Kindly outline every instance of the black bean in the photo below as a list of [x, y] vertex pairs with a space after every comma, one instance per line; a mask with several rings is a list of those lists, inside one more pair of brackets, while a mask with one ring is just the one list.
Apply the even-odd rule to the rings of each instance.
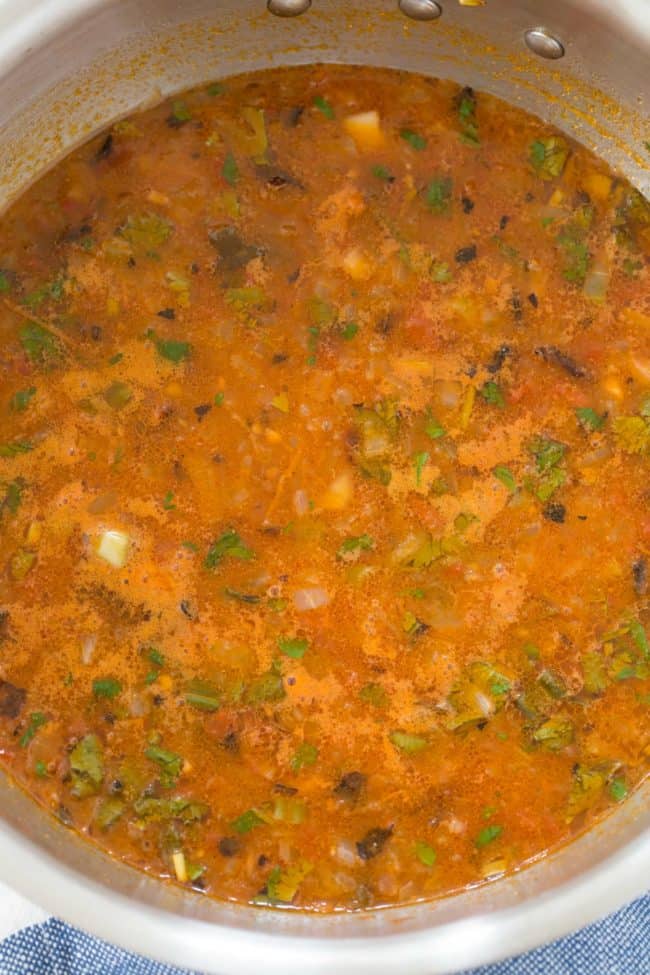
[[113, 151], [113, 135], [109, 133], [104, 140], [95, 155], [95, 161], [99, 162], [109, 158]]
[[194, 408], [194, 411], [199, 421], [199, 422], [210, 412], [212, 408], [212, 404], [206, 403], [207, 404], [202, 404]]
[[238, 837], [230, 836], [226, 836], [219, 839], [218, 847], [220, 854], [225, 857], [231, 857], [240, 852], [241, 846], [241, 842]]
[[359, 796], [367, 781], [366, 776], [358, 771], [353, 771], [343, 775], [336, 787], [334, 789], [334, 794], [339, 798], [347, 800], [356, 800]]
[[360, 858], [364, 860], [372, 859], [380, 853], [391, 836], [393, 831], [393, 826], [386, 828], [374, 828], [368, 831], [361, 841], [356, 842], [357, 851]]
[[566, 509], [564, 505], [560, 503], [552, 502], [547, 504], [543, 510], [543, 516], [548, 520], [559, 524], [564, 523], [566, 515]]
[[473, 201], [467, 196], [463, 196], [461, 199], [462, 208], [464, 213], [467, 214], [471, 213], [475, 205]]
[[568, 355], [555, 346], [543, 346], [535, 349], [535, 354], [541, 357], [546, 362], [556, 363], [574, 378], [584, 378], [587, 374], [587, 370]]
[[275, 353], [272, 358], [272, 364], [276, 365], [281, 364], [287, 361], [289, 357], [287, 353]]
[[164, 308], [157, 312], [157, 316], [168, 320], [172, 320], [176, 318], [175, 308]]
[[18, 717], [25, 703], [27, 693], [25, 689], [19, 688], [7, 681], [0, 680], [0, 716], [14, 719]]
[[537, 308], [539, 303], [537, 295], [535, 293], [531, 293], [527, 296], [528, 300], [533, 307]]
[[477, 247], [473, 244], [458, 250], [455, 255], [455, 260], [459, 263], [468, 263], [476, 259], [477, 255]]
[[640, 557], [633, 562], [632, 570], [635, 593], [640, 596], [646, 595], [647, 589], [647, 562], [644, 557]]
[[511, 347], [507, 345], [502, 345], [494, 352], [486, 367], [487, 371], [495, 375], [503, 366], [506, 360], [512, 353]]

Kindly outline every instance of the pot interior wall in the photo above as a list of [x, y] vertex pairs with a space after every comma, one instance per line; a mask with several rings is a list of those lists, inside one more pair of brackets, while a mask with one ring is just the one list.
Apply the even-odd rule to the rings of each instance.
[[[632, 32], [621, 8], [616, 23], [601, 8], [601, 0], [544, 0], [545, 25], [563, 40], [567, 55], [558, 62], [544, 61], [528, 52], [522, 40], [523, 30], [538, 24], [540, 4], [532, 0], [500, 0], [482, 7], [462, 7], [454, 0], [445, 0], [441, 19], [419, 23], [400, 14], [395, 0], [315, 0], [307, 14], [292, 19], [270, 16], [263, 0], [123, 0], [119, 4], [94, 0], [44, 4], [32, 0], [33, 13], [18, 25], [0, 22], [0, 208], [67, 151], [118, 117], [176, 91], [222, 76], [282, 64], [331, 61], [391, 66], [444, 77], [487, 90], [557, 124], [610, 162], [646, 192], [650, 194], [650, 155], [644, 145], [648, 132], [650, 26], [647, 38]], [[40, 40], [28, 47], [23, 36], [31, 29]]]
[[[646, 192], [650, 191], [650, 157], [642, 144], [648, 137], [647, 106], [650, 101], [650, 74], [642, 44], [631, 43], [621, 23], [617, 32], [605, 16], [586, 19], [584, 4], [544, 0], [545, 25], [557, 32], [567, 47], [567, 56], [559, 62], [543, 62], [527, 53], [521, 39], [523, 29], [537, 25], [540, 3], [495, 1], [481, 8], [460, 7], [456, 0], [443, 0], [444, 16], [438, 21], [419, 24], [400, 15], [393, 0], [315, 0], [307, 15], [289, 20], [268, 15], [263, 0], [122, 0], [118, 3], [79, 2], [34, 4], [21, 23], [0, 23], [0, 207], [71, 148], [111, 121], [170, 93], [210, 79], [262, 67], [327, 60], [392, 66], [449, 78], [495, 93], [553, 122], [608, 159]], [[649, 791], [638, 795], [595, 830], [552, 858], [500, 883], [431, 905], [366, 915], [313, 918], [277, 912], [257, 912], [213, 902], [178, 888], [167, 888], [92, 851], [37, 809], [0, 775], [0, 840], [8, 852], [1, 871], [26, 891], [31, 887], [19, 874], [34, 849], [64, 877], [83, 877], [141, 904], [188, 917], [257, 931], [280, 930], [300, 935], [357, 937], [396, 931], [415, 931], [484, 912], [503, 910], [545, 893], [616, 856], [625, 848], [642, 849], [648, 866]], [[40, 40], [27, 44], [29, 31]], [[29, 19], [38, 16], [38, 33]]]

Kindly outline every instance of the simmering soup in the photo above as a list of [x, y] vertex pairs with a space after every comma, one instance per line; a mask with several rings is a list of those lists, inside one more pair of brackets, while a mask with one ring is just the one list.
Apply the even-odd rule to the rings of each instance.
[[242, 76], [195, 90], [122, 121], [67, 157], [12, 205], [0, 222], [0, 766], [69, 828], [126, 863], [224, 899], [318, 910], [369, 908], [434, 897], [513, 871], [580, 832], [642, 782], [650, 761], [650, 204], [590, 153], [537, 119], [467, 87], [383, 69], [312, 66]]

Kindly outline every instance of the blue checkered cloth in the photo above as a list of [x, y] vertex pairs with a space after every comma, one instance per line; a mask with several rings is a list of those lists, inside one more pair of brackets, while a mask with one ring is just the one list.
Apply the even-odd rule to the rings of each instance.
[[[500, 963], [466, 971], [461, 975], [650, 975], [650, 894], [599, 922], [595, 923], [575, 934], [521, 956]], [[0, 975], [189, 975], [184, 971], [134, 955], [85, 934], [52, 917], [43, 923], [30, 926], [12, 935], [0, 944]]]

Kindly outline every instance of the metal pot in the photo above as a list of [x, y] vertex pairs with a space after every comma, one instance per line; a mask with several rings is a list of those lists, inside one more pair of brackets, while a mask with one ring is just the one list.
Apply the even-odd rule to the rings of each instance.
[[[327, 60], [393, 66], [449, 78], [492, 92], [555, 123], [608, 160], [649, 195], [650, 189], [649, 120], [650, 0], [543, 0], [489, 0], [481, 7], [450, 0], [270, 0], [230, 0], [3, 0], [0, 4], [0, 204], [4, 205], [60, 156], [114, 119], [174, 91], [220, 76], [273, 65]], [[650, 787], [641, 790], [601, 824], [574, 843], [506, 879], [436, 902], [353, 915], [322, 916], [254, 909], [209, 900], [193, 892], [163, 884], [111, 860], [70, 833], [0, 775], [0, 877], [46, 909], [107, 940], [180, 966], [225, 975], [282, 975], [342, 972], [387, 975], [400, 967], [413, 975], [438, 975], [515, 954], [563, 934], [615, 908], [646, 889], [650, 872]], [[301, 16], [273, 16], [304, 10]]]

